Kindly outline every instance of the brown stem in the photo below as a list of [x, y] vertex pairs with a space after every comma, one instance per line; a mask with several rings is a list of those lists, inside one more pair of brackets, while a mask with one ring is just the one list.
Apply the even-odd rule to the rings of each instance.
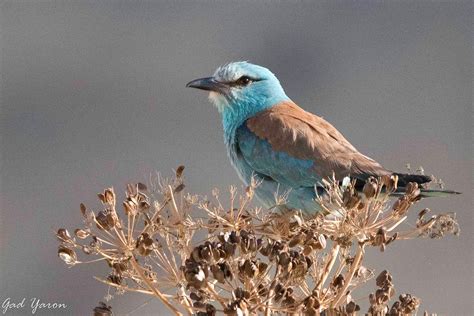
[[226, 304], [224, 300], [219, 295], [212, 286], [208, 283], [206, 286], [206, 287], [214, 298], [215, 299], [219, 302], [224, 309], [226, 308]]
[[103, 283], [116, 288], [121, 289], [125, 291], [136, 292], [153, 296], [155, 296], [153, 292], [151, 291], [144, 290], [135, 288], [132, 288], [114, 283], [97, 277], [94, 277], [96, 280]]
[[167, 206], [170, 201], [170, 198], [167, 198], [160, 207], [159, 209], [155, 210], [155, 212], [151, 218], [150, 220], [150, 224], [145, 226], [141, 233], [142, 234], [146, 233], [150, 233], [150, 229], [151, 230], [155, 227], [155, 223], [159, 216], [162, 210]]
[[139, 275], [141, 279], [145, 282], [148, 287], [154, 294], [157, 297], [176, 315], [181, 316], [183, 316], [168, 300], [159, 290], [155, 288], [144, 274], [142, 268], [138, 263], [134, 257], [135, 256], [131, 256], [131, 260], [130, 261], [134, 269]]
[[271, 311], [270, 306], [271, 304], [274, 287], [276, 284], [276, 282], [275, 281], [280, 271], [280, 266], [278, 265], [275, 270], [275, 273], [272, 284], [268, 292], [267, 297], [267, 301], [265, 309], [265, 316], [269, 316], [271, 315]]
[[315, 290], [319, 292], [324, 284], [332, 269], [337, 257], [340, 247], [337, 243], [334, 243], [328, 259], [327, 264], [326, 264], [322, 275], [317, 284], [315, 288]]
[[356, 255], [350, 269], [347, 273], [344, 279], [344, 283], [343, 287], [338, 294], [336, 298], [331, 304], [331, 308], [335, 308], [346, 293], [352, 279], [355, 273], [359, 267], [363, 256], [365, 244], [360, 243]]
[[184, 304], [184, 306], [187, 311], [189, 316], [193, 315], [192, 304], [187, 297], [184, 289], [181, 285], [180, 288], [180, 293], [183, 298]]

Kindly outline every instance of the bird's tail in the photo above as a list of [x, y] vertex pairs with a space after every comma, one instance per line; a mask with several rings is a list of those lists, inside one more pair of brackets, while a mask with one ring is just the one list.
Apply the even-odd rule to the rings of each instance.
[[[422, 198], [431, 197], [445, 197], [447, 196], [461, 194], [461, 193], [456, 191], [448, 190], [425, 189], [421, 188], [421, 192], [419, 196]], [[403, 196], [405, 193], [405, 187], [398, 187], [396, 191], [390, 194], [390, 196]]]
[[[433, 180], [432, 177], [424, 175], [411, 174], [393, 173], [398, 176], [398, 189], [390, 195], [395, 196], [399, 196], [404, 195], [406, 187], [410, 182], [414, 182], [420, 185], [427, 183]], [[455, 194], [460, 194], [462, 193], [450, 190], [436, 189], [425, 189], [421, 187], [421, 192], [420, 197], [444, 197]]]

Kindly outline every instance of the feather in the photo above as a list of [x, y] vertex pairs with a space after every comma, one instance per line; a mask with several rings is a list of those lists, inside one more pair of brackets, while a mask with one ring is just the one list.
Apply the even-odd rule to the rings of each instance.
[[321, 178], [331, 177], [334, 172], [337, 179], [341, 179], [346, 176], [350, 176], [365, 179], [371, 176], [380, 176], [392, 173], [385, 169], [374, 160], [360, 153], [329, 123], [320, 117], [305, 111], [290, 101], [284, 101], [248, 119], [246, 125], [256, 136], [267, 141], [275, 152], [283, 152], [294, 158], [312, 161], [312, 167], [310, 172], [314, 172]]

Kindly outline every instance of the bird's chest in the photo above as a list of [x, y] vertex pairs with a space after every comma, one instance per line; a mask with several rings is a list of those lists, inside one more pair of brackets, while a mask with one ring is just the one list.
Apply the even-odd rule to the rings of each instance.
[[232, 132], [226, 133], [224, 138], [227, 150], [227, 153], [230, 161], [235, 170], [236, 170], [239, 177], [245, 184], [249, 184], [250, 180], [254, 173], [254, 171], [250, 164], [246, 160], [242, 151], [242, 146], [246, 146], [250, 145], [242, 138], [242, 129], [245, 127], [242, 125], [233, 130]]
[[266, 139], [261, 138], [248, 129], [246, 125], [240, 125], [235, 134], [228, 142], [228, 151], [231, 162], [243, 180], [247, 183], [254, 174], [266, 178], [270, 178], [274, 181], [294, 187], [307, 186], [311, 187], [321, 178], [312, 172], [315, 161], [295, 158], [285, 151], [275, 150]]

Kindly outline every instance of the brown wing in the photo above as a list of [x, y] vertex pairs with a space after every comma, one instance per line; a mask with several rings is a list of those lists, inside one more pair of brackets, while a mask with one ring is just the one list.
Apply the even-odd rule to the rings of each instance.
[[266, 110], [247, 120], [247, 126], [253, 133], [269, 142], [273, 150], [284, 152], [296, 158], [315, 161], [313, 167], [315, 172], [322, 177], [330, 177], [334, 171], [337, 180], [349, 175], [361, 178], [365, 178], [371, 175], [378, 176], [391, 173], [374, 160], [360, 153], [329, 123], [322, 118], [305, 111], [289, 100]]

